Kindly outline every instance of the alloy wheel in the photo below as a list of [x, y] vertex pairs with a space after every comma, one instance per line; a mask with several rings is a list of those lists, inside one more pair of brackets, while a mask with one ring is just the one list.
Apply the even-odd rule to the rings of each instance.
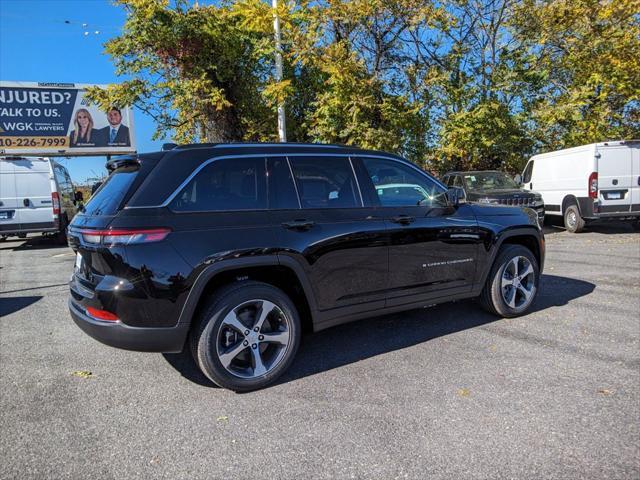
[[501, 282], [501, 287], [502, 297], [505, 303], [511, 308], [518, 310], [523, 310], [527, 308], [533, 299], [536, 288], [535, 272], [529, 259], [523, 256], [518, 256], [511, 259], [506, 265], [503, 270]]
[[242, 303], [231, 309], [222, 321], [217, 335], [216, 350], [219, 361], [228, 372], [237, 377], [244, 379], [253, 379], [264, 375], [273, 370], [282, 361], [290, 344], [291, 321], [279, 306], [265, 299], [254, 299]]

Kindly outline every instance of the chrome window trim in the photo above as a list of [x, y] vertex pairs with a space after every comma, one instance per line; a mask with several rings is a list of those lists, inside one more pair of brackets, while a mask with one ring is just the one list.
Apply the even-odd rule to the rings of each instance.
[[[228, 159], [241, 158], [262, 158], [285, 157], [290, 167], [289, 157], [341, 157], [349, 159], [353, 158], [371, 158], [389, 160], [400, 163], [414, 169], [420, 174], [439, 184], [446, 192], [447, 188], [439, 180], [433, 177], [408, 161], [391, 156], [361, 153], [356, 154], [342, 153], [325, 153], [320, 151], [315, 153], [296, 153], [286, 154], [280, 153], [254, 154], [237, 154], [212, 157], [201, 164], [167, 197], [165, 201], [158, 205], [126, 206], [125, 209], [139, 209], [162, 208], [167, 207], [174, 199], [188, 184], [195, 176], [207, 166], [216, 161]], [[364, 206], [363, 202], [363, 198], [358, 184], [357, 184], [361, 200], [361, 205]], [[216, 210], [212, 210], [208, 212], [221, 212]], [[354, 165], [350, 162], [352, 169]], [[300, 199], [298, 194], [298, 200], [300, 204]], [[179, 212], [182, 213], [192, 213], [190, 212]], [[293, 178], [295, 185], [295, 176]], [[356, 174], [356, 182], [358, 182]]]
[[287, 157], [286, 155], [285, 159], [287, 163], [290, 173], [296, 194], [299, 209], [302, 209], [301, 199], [299, 193], [296, 180], [292, 168], [288, 155]]
[[361, 207], [364, 207], [364, 203], [359, 181], [354, 168], [351, 156], [348, 157], [348, 158], [352, 173], [354, 177], [358, 191], [358, 195], [359, 193]]

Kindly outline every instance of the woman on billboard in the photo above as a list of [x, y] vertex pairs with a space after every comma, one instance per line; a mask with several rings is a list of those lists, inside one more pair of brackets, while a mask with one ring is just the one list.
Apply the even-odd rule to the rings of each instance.
[[74, 124], [75, 128], [70, 135], [70, 147], [93, 147], [97, 145], [98, 141], [98, 130], [93, 128], [94, 123], [90, 113], [87, 109], [81, 108], [76, 111], [74, 118]]

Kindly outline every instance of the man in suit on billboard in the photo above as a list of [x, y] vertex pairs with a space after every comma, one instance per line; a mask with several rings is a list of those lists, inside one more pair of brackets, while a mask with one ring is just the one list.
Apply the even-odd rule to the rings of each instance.
[[130, 146], [129, 128], [121, 123], [122, 119], [121, 111], [115, 107], [111, 107], [107, 113], [107, 118], [110, 125], [99, 130], [103, 140], [107, 146]]

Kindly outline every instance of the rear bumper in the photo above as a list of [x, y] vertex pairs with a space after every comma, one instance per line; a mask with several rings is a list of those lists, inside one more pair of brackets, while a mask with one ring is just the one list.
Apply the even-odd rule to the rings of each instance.
[[605, 206], [597, 204], [592, 198], [578, 198], [579, 207], [582, 218], [589, 220], [604, 220], [609, 219], [622, 220], [626, 219], [631, 220], [635, 220], [640, 219], [640, 210], [637, 205], [633, 205], [630, 211], [629, 205], [611, 206]]
[[0, 234], [4, 236], [12, 236], [20, 234], [47, 232], [57, 232], [59, 229], [57, 222], [50, 222], [13, 224], [4, 224], [0, 223]]
[[113, 347], [129, 350], [148, 352], [154, 352], [173, 353], [182, 351], [189, 328], [189, 324], [179, 324], [175, 327], [169, 328], [148, 328], [132, 327], [119, 322], [100, 321], [88, 316], [71, 298], [68, 303], [70, 314], [77, 326], [87, 334], [100, 342]]

